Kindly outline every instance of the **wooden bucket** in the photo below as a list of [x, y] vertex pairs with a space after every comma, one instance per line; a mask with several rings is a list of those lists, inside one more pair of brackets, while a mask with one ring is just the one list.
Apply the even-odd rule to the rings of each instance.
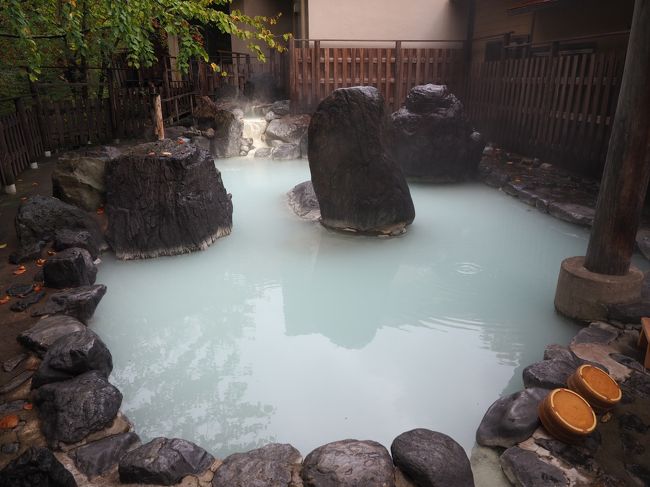
[[566, 443], [576, 443], [594, 431], [597, 421], [593, 410], [587, 401], [575, 392], [568, 389], [559, 388], [552, 391], [539, 405], [538, 411], [541, 422], [549, 434], [555, 438]]
[[568, 378], [567, 383], [568, 387], [582, 396], [592, 407], [598, 413], [603, 413], [611, 409], [621, 400], [622, 394], [620, 387], [615, 380], [610, 377], [607, 373], [600, 369], [591, 365], [586, 364], [581, 366]]

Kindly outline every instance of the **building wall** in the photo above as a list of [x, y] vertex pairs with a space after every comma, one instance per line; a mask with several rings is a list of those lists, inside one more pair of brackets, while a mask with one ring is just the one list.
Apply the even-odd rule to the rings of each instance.
[[309, 0], [308, 5], [309, 38], [314, 39], [407, 40], [431, 40], [435, 39], [452, 40], [462, 40], [466, 38], [467, 19], [466, 14], [466, 1], [432, 0]]
[[[498, 35], [512, 31], [514, 35], [531, 35], [534, 43], [630, 29], [634, 0], [564, 0], [551, 7], [523, 14], [510, 14], [507, 9], [519, 4], [520, 0], [475, 0], [475, 17], [473, 38], [477, 40], [473, 44], [473, 58], [479, 60], [484, 57], [486, 43], [493, 39], [480, 39], [487, 36]], [[598, 50], [626, 46], [627, 37], [622, 37], [596, 41]]]

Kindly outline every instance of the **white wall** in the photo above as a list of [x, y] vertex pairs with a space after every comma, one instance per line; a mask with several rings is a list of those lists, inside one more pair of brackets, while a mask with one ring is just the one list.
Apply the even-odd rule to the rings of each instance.
[[317, 39], [430, 40], [434, 39], [455, 40], [464, 40], [466, 35], [465, 1], [433, 0], [308, 0], [309, 26], [309, 38]]

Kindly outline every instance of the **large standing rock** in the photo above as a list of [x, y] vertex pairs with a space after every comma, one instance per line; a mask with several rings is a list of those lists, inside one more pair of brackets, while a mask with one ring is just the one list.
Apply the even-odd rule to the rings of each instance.
[[97, 270], [92, 258], [87, 250], [79, 248], [69, 248], [47, 259], [43, 267], [44, 282], [47, 287], [55, 288], [59, 289], [63, 288], [93, 285], [95, 282]]
[[56, 231], [66, 229], [78, 231], [87, 231], [91, 236], [94, 246], [100, 250], [106, 247], [99, 225], [90, 214], [75, 206], [65, 203], [54, 197], [36, 195], [31, 197], [19, 206], [15, 220], [15, 227], [20, 249], [10, 257], [11, 262], [16, 263], [33, 258], [37, 258], [45, 244], [53, 240]]
[[22, 455], [11, 462], [3, 469], [0, 472], [0, 487], [77, 487], [77, 484], [72, 474], [68, 471], [63, 466], [49, 449], [43, 448], [31, 447], [22, 454]]
[[171, 439], [159, 437], [125, 454], [119, 462], [119, 475], [121, 483], [138, 483], [166, 485], [172, 485], [178, 483], [183, 477], [193, 474], [199, 474], [206, 470], [214, 462], [214, 457], [193, 443], [180, 439]]
[[93, 477], [105, 473], [118, 463], [121, 458], [131, 449], [139, 445], [140, 440], [137, 434], [131, 432], [127, 432], [108, 437], [77, 448], [72, 454], [76, 466], [88, 477]]
[[30, 328], [18, 335], [17, 340], [23, 346], [43, 357], [50, 346], [63, 336], [73, 333], [85, 330], [86, 326], [75, 318], [69, 316], [57, 315], [42, 319]]
[[105, 192], [104, 183], [105, 162], [119, 156], [119, 150], [112, 147], [104, 147], [99, 150], [69, 153], [60, 158], [52, 175], [53, 195], [61, 200], [79, 207], [88, 211], [94, 211], [104, 203]]
[[44, 435], [51, 445], [55, 445], [60, 441], [67, 443], [74, 443], [80, 441], [89, 434], [102, 429], [111, 424], [118, 412], [122, 401], [122, 395], [119, 390], [109, 383], [101, 372], [93, 370], [66, 381], [47, 384], [36, 390], [34, 394], [34, 403], [38, 406]]
[[93, 331], [87, 329], [73, 333], [60, 338], [48, 349], [38, 369], [32, 378], [32, 388], [35, 389], [49, 383], [67, 380], [92, 370], [98, 371], [107, 379], [113, 369], [112, 355], [102, 340], [93, 332]]
[[420, 487], [452, 486], [457, 487], [474, 487], [474, 482], [469, 460], [463, 448], [455, 441], [447, 435], [429, 430], [420, 428], [403, 433], [394, 440], [391, 446], [391, 451], [395, 465]]
[[206, 133], [210, 133], [210, 151], [212, 155], [218, 158], [222, 158], [235, 157], [240, 155], [240, 148], [242, 144], [244, 123], [243, 120], [243, 112], [239, 109], [217, 104], [207, 97], [202, 97], [201, 102], [193, 114], [195, 122], [198, 128]]
[[106, 182], [107, 192], [106, 210], [109, 225], [108, 237], [117, 257], [121, 259], [145, 258], [179, 254], [205, 249], [218, 238], [229, 234], [232, 226], [232, 202], [222, 183], [221, 176], [209, 154], [195, 146], [187, 144], [181, 145], [166, 140], [137, 146], [120, 158], [107, 164]]
[[550, 390], [540, 388], [531, 388], [500, 398], [494, 402], [486, 412], [477, 430], [476, 439], [479, 444], [485, 446], [498, 446], [507, 448], [525, 440], [530, 437], [539, 425], [538, 408], [540, 401], [544, 399]]
[[382, 445], [373, 441], [361, 441], [348, 439], [327, 444], [314, 450], [305, 458], [302, 471], [302, 477], [305, 487], [394, 487], [395, 483], [393, 467], [389, 453]]
[[386, 120], [383, 100], [379, 92], [373, 87], [339, 88], [321, 102], [309, 125], [309, 161], [312, 181], [320, 206], [323, 224], [329, 227], [372, 233], [400, 233], [414, 220], [415, 212], [409, 189], [401, 170], [386, 150]]
[[302, 137], [307, 131], [310, 124], [310, 116], [305, 114], [292, 116], [287, 115], [271, 120], [266, 129], [264, 137], [267, 142], [276, 140], [292, 144], [299, 145]]
[[299, 452], [292, 446], [288, 444], [268, 444], [263, 447], [243, 453], [235, 453], [226, 458], [215, 474], [212, 483], [212, 487], [301, 487], [299, 472], [302, 458]]
[[271, 158], [274, 160], [291, 160], [300, 158], [300, 148], [297, 144], [283, 143], [273, 148], [271, 154]]
[[62, 314], [73, 317], [87, 324], [90, 319], [93, 315], [98, 304], [105, 294], [107, 289], [105, 285], [97, 285], [77, 287], [52, 294], [43, 306], [32, 312], [32, 316], [36, 316]]
[[474, 176], [478, 167], [484, 146], [480, 135], [474, 131], [464, 115], [461, 102], [443, 85], [426, 84], [412, 88], [407, 96], [406, 106], [391, 115], [395, 157], [403, 169], [406, 176], [433, 182], [451, 182], [467, 179]]

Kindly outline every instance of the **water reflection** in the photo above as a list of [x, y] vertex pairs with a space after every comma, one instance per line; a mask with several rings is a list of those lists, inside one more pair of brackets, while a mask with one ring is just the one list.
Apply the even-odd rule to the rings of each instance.
[[520, 368], [540, 358], [545, 343], [566, 343], [577, 329], [554, 314], [552, 303], [559, 264], [564, 257], [584, 253], [587, 235], [480, 185], [411, 187], [418, 218], [405, 236], [393, 239], [359, 238], [329, 231], [293, 217], [285, 203], [284, 192], [309, 176], [305, 162], [274, 163], [246, 160], [220, 163], [224, 181], [234, 200], [234, 232], [204, 252], [149, 261], [120, 263], [107, 258], [97, 279], [109, 288], [92, 324], [113, 350], [115, 366], [113, 380], [125, 395], [126, 411], [145, 440], [157, 435], [191, 438], [219, 456], [250, 449], [269, 441], [291, 442], [304, 454], [322, 443], [348, 437], [369, 438], [388, 445], [397, 434], [417, 426], [445, 431], [470, 449], [479, 419], [498, 393], [520, 387]]

